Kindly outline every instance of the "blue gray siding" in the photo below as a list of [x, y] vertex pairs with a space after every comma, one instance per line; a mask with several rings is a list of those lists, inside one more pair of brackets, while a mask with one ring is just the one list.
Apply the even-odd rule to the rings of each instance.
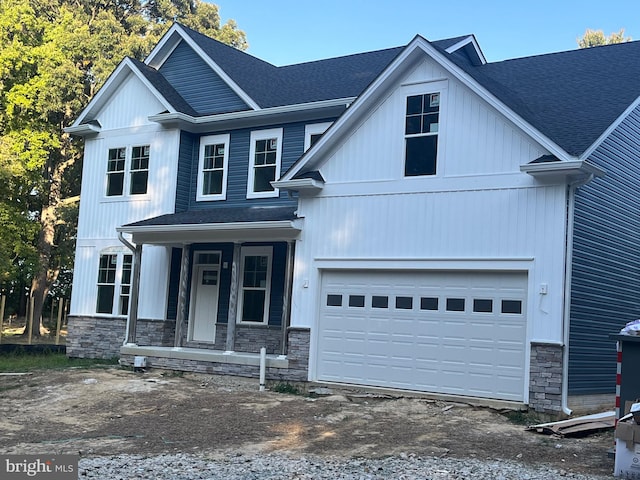
[[619, 332], [626, 322], [640, 317], [640, 113], [637, 108], [594, 153], [589, 159], [606, 171], [606, 175], [580, 188], [576, 196], [576, 203], [569, 346], [569, 394], [615, 393], [616, 373], [616, 352], [615, 341], [609, 339], [607, 335]]
[[182, 250], [179, 248], [172, 248], [171, 253], [171, 259], [169, 277], [169, 281], [168, 296], [166, 318], [174, 321], [177, 317], [177, 309], [179, 290], [180, 271]]
[[[175, 212], [187, 211], [191, 197], [195, 195], [195, 182], [192, 182], [192, 168], [197, 169], [198, 141], [198, 137], [192, 134], [182, 131], [180, 137], [180, 146], [178, 158], [177, 179], [176, 193]], [[196, 158], [195, 167], [193, 161], [194, 157]]]
[[194, 110], [203, 115], [240, 111], [249, 109], [245, 103], [185, 42], [181, 42], [161, 67], [159, 71]]

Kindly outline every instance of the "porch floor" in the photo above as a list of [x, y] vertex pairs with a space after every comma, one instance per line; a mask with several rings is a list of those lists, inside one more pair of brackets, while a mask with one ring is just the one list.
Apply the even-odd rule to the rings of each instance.
[[[260, 353], [235, 352], [228, 352], [220, 350], [213, 350], [184, 347], [165, 347], [149, 346], [125, 345], [120, 348], [120, 354], [142, 356], [188, 360], [241, 365], [260, 366]], [[289, 362], [286, 356], [267, 354], [266, 359], [266, 367], [281, 368], [289, 368]]]

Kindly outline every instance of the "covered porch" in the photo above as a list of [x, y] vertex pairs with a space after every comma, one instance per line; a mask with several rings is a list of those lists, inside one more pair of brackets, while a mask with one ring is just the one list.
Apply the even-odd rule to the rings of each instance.
[[[120, 350], [121, 363], [132, 364], [135, 356], [144, 356], [148, 366], [167, 369], [252, 376], [258, 376], [260, 347], [267, 348], [267, 374], [278, 378], [289, 377], [288, 372], [300, 380], [306, 380], [309, 332], [290, 329], [290, 302], [296, 239], [300, 233], [302, 220], [297, 218], [293, 207], [248, 207], [244, 208], [223, 208], [170, 214], [123, 226], [118, 229], [120, 239], [133, 253], [133, 267], [130, 297], [130, 306], [126, 327], [126, 339]], [[168, 271], [169, 287], [166, 297], [166, 324], [173, 323], [174, 331], [170, 341], [166, 333], [161, 340], [139, 333], [140, 322], [148, 322], [137, 317], [140, 298], [140, 269], [143, 264], [143, 245], [162, 246], [171, 250], [171, 264]], [[293, 345], [298, 357], [291, 365], [291, 351]]]

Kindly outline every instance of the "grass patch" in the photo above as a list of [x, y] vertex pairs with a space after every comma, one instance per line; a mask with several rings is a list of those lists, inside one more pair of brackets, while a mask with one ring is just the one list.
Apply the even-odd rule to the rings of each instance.
[[295, 385], [291, 384], [287, 382], [279, 382], [270, 387], [270, 390], [277, 393], [280, 393], [296, 395], [301, 395], [302, 393], [300, 389]]
[[0, 355], [0, 372], [12, 372], [17, 373], [48, 369], [62, 369], [72, 367], [90, 367], [110, 365], [118, 365], [118, 359], [91, 359], [69, 358], [64, 353], [50, 353], [46, 352], [32, 354], [22, 351], [16, 351], [9, 353]]

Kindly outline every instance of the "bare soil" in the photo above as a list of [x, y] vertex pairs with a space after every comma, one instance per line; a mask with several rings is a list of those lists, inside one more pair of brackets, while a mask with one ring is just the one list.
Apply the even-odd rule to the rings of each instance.
[[355, 390], [335, 392], [331, 395], [313, 396], [259, 391], [257, 379], [189, 374], [177, 375], [157, 370], [141, 373], [113, 367], [102, 369], [72, 369], [38, 372], [22, 376], [0, 375], [0, 451], [4, 454], [79, 454], [86, 456], [122, 454], [201, 453], [214, 456], [218, 454], [276, 452], [298, 455], [308, 454], [376, 458], [399, 454], [487, 459], [506, 459], [529, 464], [544, 464], [570, 472], [608, 475], [613, 472], [613, 462], [606, 453], [613, 445], [612, 430], [593, 433], [581, 438], [561, 438], [525, 431], [524, 426], [513, 423], [503, 412], [461, 404], [415, 398], [372, 395]]

